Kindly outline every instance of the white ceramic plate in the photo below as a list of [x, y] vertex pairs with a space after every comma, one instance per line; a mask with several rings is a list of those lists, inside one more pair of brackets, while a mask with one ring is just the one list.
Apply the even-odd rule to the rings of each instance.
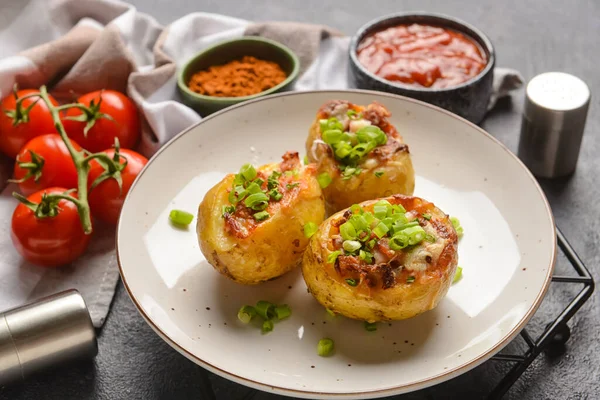
[[[412, 391], [441, 382], [468, 371], [492, 356], [516, 336], [539, 306], [549, 284], [556, 250], [554, 221], [548, 203], [533, 177], [515, 156], [483, 130], [447, 112], [407, 98], [367, 91], [325, 91], [290, 93], [252, 101], [215, 114], [172, 140], [153, 158], [129, 192], [118, 227], [118, 257], [124, 284], [143, 317], [164, 340], [191, 360], [217, 374], [250, 387], [292, 396], [311, 398], [374, 398]], [[361, 322], [330, 317], [307, 291], [299, 270], [274, 281], [255, 287], [243, 287], [222, 277], [205, 261], [199, 249], [193, 223], [189, 230], [174, 229], [167, 218], [172, 208], [195, 212], [206, 191], [227, 173], [237, 171], [244, 162], [259, 164], [277, 161], [285, 151], [295, 149], [304, 154], [304, 144], [310, 124], [322, 102], [337, 98], [360, 104], [379, 101], [392, 111], [392, 120], [409, 145], [417, 175], [415, 195], [426, 198], [461, 220], [465, 234], [459, 245], [459, 263], [463, 268], [463, 279], [453, 286], [437, 309], [405, 321], [379, 325], [377, 332], [366, 332]], [[236, 317], [239, 307], [262, 299], [292, 305], [292, 318], [277, 324], [273, 333], [262, 335], [259, 329], [241, 324]], [[317, 341], [325, 336], [335, 339], [336, 355], [322, 359], [316, 352]]]

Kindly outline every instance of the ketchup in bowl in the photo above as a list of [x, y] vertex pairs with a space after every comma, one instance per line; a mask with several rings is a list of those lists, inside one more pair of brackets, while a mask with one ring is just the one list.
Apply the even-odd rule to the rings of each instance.
[[388, 81], [400, 83], [414, 87], [441, 89], [459, 85], [478, 75], [485, 67], [487, 63], [486, 56], [474, 40], [459, 32], [441, 27], [418, 24], [407, 24], [393, 27], [374, 33], [364, 38], [358, 45], [357, 54], [359, 62], [370, 72]]

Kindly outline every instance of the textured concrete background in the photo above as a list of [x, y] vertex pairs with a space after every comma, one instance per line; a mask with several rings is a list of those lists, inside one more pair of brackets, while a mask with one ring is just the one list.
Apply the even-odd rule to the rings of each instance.
[[[152, 14], [162, 23], [167, 24], [177, 18], [194, 11], [214, 12], [257, 21], [286, 20], [326, 24], [350, 34], [370, 19], [393, 12], [421, 10], [444, 13], [455, 16], [475, 25], [487, 33], [496, 47], [498, 65], [518, 68], [527, 80], [541, 72], [556, 70], [573, 73], [590, 84], [593, 97], [577, 173], [569, 179], [542, 183], [553, 209], [557, 222], [596, 277], [600, 269], [600, 202], [599, 176], [600, 168], [600, 123], [598, 66], [600, 62], [600, 3], [592, 0], [575, 2], [535, 0], [521, 1], [438, 0], [334, 1], [313, 0], [291, 1], [255, 1], [133, 0], [139, 10]], [[26, 385], [0, 390], [0, 399], [82, 399], [211, 399], [205, 391], [207, 378], [215, 390], [217, 399], [276, 399], [276, 396], [254, 392], [203, 371], [165, 344], [141, 318], [120, 284], [112, 310], [100, 335], [100, 352], [95, 361], [65, 368], [28, 381]], [[594, 295], [571, 322], [573, 333], [564, 353], [556, 355], [541, 355], [507, 395], [508, 399], [595, 399], [600, 397], [600, 354], [597, 340], [600, 324], [598, 296]], [[506, 369], [506, 364], [490, 361], [472, 371], [446, 383], [398, 399], [428, 399], [483, 398]], [[523, 92], [514, 94], [512, 101], [503, 101], [488, 117], [481, 126], [516, 152]], [[543, 328], [550, 317], [559, 311], [575, 291], [554, 283], [543, 305], [528, 327], [534, 332]], [[521, 344], [518, 340], [506, 349], [518, 351]], [[515, 195], [515, 207], [526, 207]]]

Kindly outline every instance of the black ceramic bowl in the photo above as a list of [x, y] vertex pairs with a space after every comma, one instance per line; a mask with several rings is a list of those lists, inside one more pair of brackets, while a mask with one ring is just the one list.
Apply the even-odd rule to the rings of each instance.
[[[359, 29], [352, 39], [349, 47], [350, 67], [350, 81], [356, 88], [382, 91], [402, 95], [424, 101], [452, 112], [476, 124], [483, 121], [492, 92], [493, 74], [495, 63], [495, 54], [493, 46], [487, 36], [473, 26], [454, 18], [437, 14], [412, 12], [386, 16], [368, 23]], [[475, 41], [486, 55], [488, 62], [486, 66], [478, 75], [459, 85], [440, 89], [420, 88], [386, 80], [371, 73], [359, 62], [357, 55], [357, 49], [363, 38], [373, 33], [398, 25], [416, 23], [437, 26], [454, 30], [464, 34]]]

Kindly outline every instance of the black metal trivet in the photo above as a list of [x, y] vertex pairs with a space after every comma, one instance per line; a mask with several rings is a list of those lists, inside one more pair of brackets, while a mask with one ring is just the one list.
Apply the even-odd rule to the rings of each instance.
[[490, 359], [515, 364], [487, 397], [492, 400], [501, 399], [541, 352], [550, 351], [554, 348], [563, 346], [570, 337], [571, 333], [567, 323], [589, 298], [593, 292], [595, 287], [594, 281], [590, 273], [577, 254], [559, 229], [557, 227], [557, 241], [559, 247], [577, 274], [577, 276], [567, 276], [555, 275], [551, 278], [553, 283], [570, 284], [584, 284], [581, 289], [555, 319], [547, 324], [545, 330], [534, 340], [525, 328], [520, 334], [527, 346], [527, 350], [522, 355], [502, 354], [497, 354]]
[[[492, 357], [489, 362], [502, 362], [515, 364], [494, 388], [487, 398], [491, 400], [501, 399], [541, 352], [549, 352], [564, 345], [569, 338], [571, 333], [567, 323], [588, 299], [594, 291], [595, 286], [593, 278], [584, 264], [559, 229], [557, 227], [557, 242], [560, 249], [576, 272], [578, 276], [569, 276], [553, 275], [552, 282], [563, 284], [584, 284], [579, 292], [554, 320], [548, 323], [544, 331], [534, 340], [525, 328], [520, 334], [527, 347], [523, 354], [498, 354]], [[204, 383], [203, 399], [215, 400], [216, 396], [212, 388], [211, 382], [207, 375], [203, 373]], [[241, 400], [251, 400], [257, 393], [253, 388]]]

